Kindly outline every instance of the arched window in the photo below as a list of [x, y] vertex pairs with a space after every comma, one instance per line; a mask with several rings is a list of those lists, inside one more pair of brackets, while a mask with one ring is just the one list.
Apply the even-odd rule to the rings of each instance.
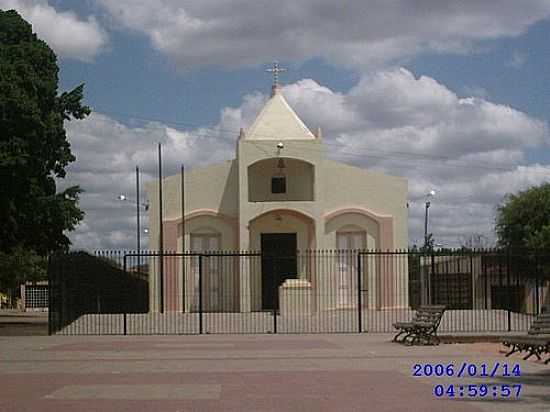
[[190, 238], [191, 246], [191, 250], [195, 252], [204, 251], [216, 251], [220, 250], [221, 241], [221, 237], [219, 233], [212, 232], [214, 233], [191, 233]]
[[348, 250], [362, 249], [366, 248], [366, 231], [362, 230], [355, 230], [351, 231], [337, 231], [337, 249]]

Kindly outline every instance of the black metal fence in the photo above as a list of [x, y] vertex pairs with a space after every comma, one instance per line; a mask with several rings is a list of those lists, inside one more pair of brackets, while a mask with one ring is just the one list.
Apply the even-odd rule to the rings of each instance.
[[517, 331], [527, 330], [532, 318], [550, 303], [550, 255], [532, 252], [488, 251], [467, 250], [423, 253], [417, 251], [307, 250], [284, 256], [263, 254], [259, 252], [192, 252], [184, 253], [162, 252], [98, 252], [94, 255], [76, 253], [52, 257], [49, 264], [50, 306], [50, 334], [190, 334], [213, 333], [325, 333], [392, 332], [394, 322], [409, 319], [420, 304], [444, 304], [448, 307], [440, 327], [441, 333]]

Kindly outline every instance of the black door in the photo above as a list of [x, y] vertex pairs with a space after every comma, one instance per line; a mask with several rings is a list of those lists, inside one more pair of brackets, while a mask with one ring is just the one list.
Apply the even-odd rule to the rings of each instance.
[[278, 296], [278, 287], [288, 278], [297, 278], [297, 263], [296, 252], [297, 246], [296, 233], [278, 233], [276, 234], [261, 234], [262, 264], [262, 309], [277, 309], [279, 301]]

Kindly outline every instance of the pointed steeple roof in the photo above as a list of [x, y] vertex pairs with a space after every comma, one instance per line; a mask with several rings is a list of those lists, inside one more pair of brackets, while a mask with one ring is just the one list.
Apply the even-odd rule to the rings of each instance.
[[279, 87], [273, 87], [272, 95], [257, 117], [254, 122], [245, 135], [245, 140], [312, 140], [316, 138], [313, 134], [305, 125], [289, 105], [282, 94]]

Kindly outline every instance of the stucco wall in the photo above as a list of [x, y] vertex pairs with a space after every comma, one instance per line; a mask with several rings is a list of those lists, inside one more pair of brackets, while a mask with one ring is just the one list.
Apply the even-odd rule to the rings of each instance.
[[237, 147], [237, 161], [239, 169], [239, 227], [240, 249], [250, 249], [248, 229], [248, 223], [253, 219], [266, 211], [289, 207], [312, 217], [318, 221], [321, 217], [322, 200], [318, 185], [314, 183], [313, 188], [315, 201], [298, 201], [289, 203], [281, 201], [255, 202], [249, 202], [249, 180], [248, 167], [260, 160], [273, 159], [278, 156], [305, 161], [313, 166], [315, 173], [315, 181], [323, 180], [322, 171], [318, 167], [322, 154], [322, 147], [319, 140], [315, 139], [311, 141], [295, 140], [285, 140], [283, 150], [278, 150], [277, 146], [278, 140], [273, 140], [260, 142], [254, 141], [239, 140]]
[[285, 166], [283, 170], [286, 178], [286, 193], [271, 193], [271, 180], [274, 175], [279, 172], [277, 158], [272, 158], [254, 163], [248, 167], [248, 200], [252, 202], [275, 201], [310, 201], [314, 200], [314, 169], [311, 164], [298, 160], [287, 158], [281, 158]]
[[[323, 160], [323, 167], [325, 180], [318, 182], [324, 192], [324, 210], [331, 211], [342, 208], [359, 206], [381, 215], [387, 215], [393, 217], [393, 249], [404, 249], [408, 247], [407, 197], [408, 191], [408, 184], [405, 178], [390, 176], [329, 160]], [[330, 243], [333, 239], [325, 239]]]
[[[185, 172], [185, 214], [201, 209], [213, 210], [230, 217], [238, 218], [238, 187], [237, 166], [234, 160], [222, 163], [190, 170]], [[164, 220], [181, 219], [181, 179], [179, 174], [164, 179], [163, 186], [163, 210]], [[159, 216], [158, 205], [158, 185], [156, 180], [146, 183], [146, 189], [150, 203], [149, 216], [149, 226], [150, 230], [149, 249], [158, 249], [158, 220]], [[170, 241], [171, 248], [176, 249], [177, 238]]]
[[[365, 230], [367, 234], [367, 248], [406, 248], [408, 244], [407, 209], [407, 180], [324, 159], [324, 151], [320, 138], [309, 141], [284, 140], [285, 149], [277, 150], [277, 140], [255, 141], [238, 140], [237, 145], [237, 160], [188, 171], [185, 177], [185, 214], [208, 211], [225, 217], [198, 216], [185, 221], [185, 244], [189, 246], [189, 233], [213, 230], [221, 234], [221, 248], [228, 250], [243, 250], [260, 249], [260, 233], [297, 233], [298, 249], [336, 249], [336, 232], [351, 226]], [[376, 262], [370, 262], [365, 280], [369, 290], [364, 297], [367, 306], [379, 308], [390, 307], [407, 300], [407, 289], [387, 291], [388, 285], [407, 283], [405, 267], [397, 271], [386, 266], [384, 274]], [[230, 292], [235, 298], [235, 304], [241, 311], [258, 310], [261, 296], [261, 275], [242, 268], [235, 274], [234, 289]], [[179, 174], [164, 179], [164, 219], [178, 224], [181, 222], [181, 183]], [[276, 171], [277, 156], [285, 157], [289, 196], [300, 200], [288, 202], [270, 193], [271, 177]], [[158, 250], [158, 210], [156, 181], [147, 185], [150, 202], [150, 248]], [[319, 309], [334, 307], [331, 296], [333, 270], [325, 280], [315, 278], [316, 293], [328, 297], [324, 302], [318, 301]], [[181, 250], [181, 232], [172, 228], [165, 237], [165, 248]], [[159, 278], [153, 273], [151, 288], [154, 292]], [[276, 215], [283, 216], [281, 221], [275, 219]], [[309, 224], [307, 219], [313, 220], [316, 224]], [[305, 221], [299, 215], [308, 217]], [[315, 178], [311, 184], [312, 174]]]

